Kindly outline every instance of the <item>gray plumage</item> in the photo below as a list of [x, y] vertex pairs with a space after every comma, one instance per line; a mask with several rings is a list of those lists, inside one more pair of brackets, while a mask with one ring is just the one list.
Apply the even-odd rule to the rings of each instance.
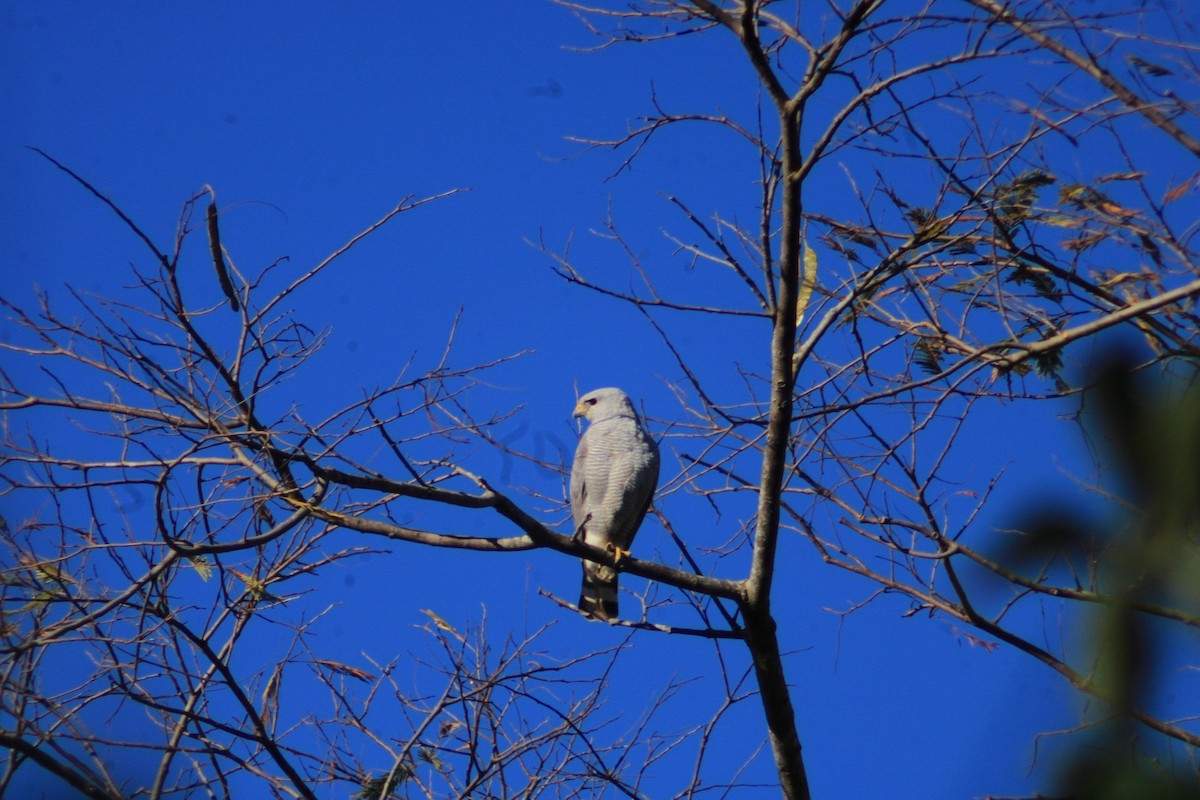
[[[589, 425], [579, 441], [571, 473], [570, 492], [576, 537], [594, 546], [616, 551], [617, 559], [629, 548], [651, 502], [657, 485], [660, 459], [657, 446], [644, 427], [627, 395], [618, 388], [603, 388], [585, 394], [576, 405], [574, 416], [588, 419]], [[579, 608], [588, 615], [603, 621], [617, 616], [618, 573], [616, 569], [584, 560], [583, 579]]]

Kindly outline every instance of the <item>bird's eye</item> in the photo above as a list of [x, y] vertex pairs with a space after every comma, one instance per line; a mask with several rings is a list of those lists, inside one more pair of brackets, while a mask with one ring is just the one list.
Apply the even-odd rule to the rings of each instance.
[[586, 400], [585, 399], [585, 403], [590, 406], [592, 406], [596, 404], [597, 400], [594, 398], [590, 398]]

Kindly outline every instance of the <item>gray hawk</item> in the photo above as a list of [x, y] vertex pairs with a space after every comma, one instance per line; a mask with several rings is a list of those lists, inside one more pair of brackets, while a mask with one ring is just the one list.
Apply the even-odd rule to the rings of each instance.
[[[573, 416], [586, 418], [590, 424], [579, 440], [571, 473], [570, 490], [575, 536], [594, 546], [612, 551], [617, 560], [627, 552], [652, 500], [657, 485], [660, 461], [658, 447], [644, 427], [627, 395], [618, 388], [601, 388], [588, 393], [579, 399]], [[618, 573], [615, 568], [585, 560], [582, 564], [583, 578], [579, 608], [586, 615], [601, 620], [614, 619], [618, 612]]]

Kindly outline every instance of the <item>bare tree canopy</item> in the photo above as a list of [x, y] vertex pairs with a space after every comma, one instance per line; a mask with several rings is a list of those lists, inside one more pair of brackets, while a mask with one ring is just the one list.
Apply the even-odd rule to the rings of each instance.
[[[569, 449], [525, 445], [525, 396], [601, 387], [590, 375], [538, 373], [538, 387], [499, 394], [525, 350], [463, 361], [459, 319], [435, 350], [394, 347], [359, 387], [319, 384], [328, 320], [303, 302], [352, 270], [368, 241], [463, 200], [461, 188], [410, 194], [322, 259], [251, 266], [233, 243], [248, 237], [208, 184], [160, 219], [140, 219], [78, 165], [35, 147], [42, 169], [65, 177], [138, 243], [126, 290], [100, 296], [78, 287], [41, 292], [35, 304], [0, 298], [11, 322], [0, 365], [0, 492], [22, 515], [4, 511], [1, 743], [7, 748], [0, 793], [36, 773], [89, 797], [696, 797], [778, 789], [785, 798], [842, 796], [812, 759], [863, 744], [832, 740], [796, 701], [804, 674], [787, 652], [815, 608], [798, 607], [824, 574], [850, 576], [858, 594], [820, 600], [845, 618], [878, 603], [947, 625], [964, 644], [1011, 651], [1057, 675], [1081, 700], [1055, 791], [1081, 797], [1190, 796], [1200, 782], [1197, 630], [1200, 626], [1200, 259], [1194, 247], [1200, 210], [1200, 14], [1187, 3], [838, 0], [824, 4], [658, 0], [598, 5], [562, 0], [598, 52], [633, 47], [695, 74], [729, 73], [717, 98], [665, 96], [653, 88], [629, 104], [647, 110], [614, 135], [593, 132], [571, 141], [620, 177], [647, 168], [662, 195], [656, 218], [627, 220], [618, 203], [592, 237], [527, 232], [543, 268], [594, 302], [594, 314], [557, 336], [585, 338], [631, 371], [658, 376], [676, 405], [638, 407], [662, 450], [661, 479], [647, 521], [673, 549], [595, 547], [568, 520]], [[496, 629], [486, 595], [470, 628], [425, 605], [410, 654], [334, 642], [324, 623], [359, 563], [383, 563], [396, 584], [452, 563], [441, 582], [469, 594], [499, 573], [544, 563], [576, 581], [526, 580], [525, 629]], [[1004, 446], [1031, 428], [1054, 444], [1075, 436], [1092, 454], [1065, 467], [1076, 495], [1019, 487], [1025, 464]], [[573, 601], [580, 559], [625, 573], [620, 619], [591, 624]], [[390, 307], [400, 317], [426, 301], [405, 285]], [[893, 674], [882, 663], [878, 680], [937, 685], [940, 676]], [[704, 673], [704, 703], [683, 700], [694, 674]], [[721, 170], [679, 169], [720, 150]], [[645, 335], [634, 349], [621, 330], [631, 318]], [[99, 251], [88, 258], [115, 270], [122, 261]], [[505, 265], [475, 263], [474, 280]]]

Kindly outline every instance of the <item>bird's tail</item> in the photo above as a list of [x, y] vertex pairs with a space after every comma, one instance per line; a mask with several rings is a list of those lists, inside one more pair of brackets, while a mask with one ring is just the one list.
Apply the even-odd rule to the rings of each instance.
[[607, 620], [616, 618], [618, 614], [618, 583], [617, 574], [614, 569], [587, 561], [583, 561], [583, 579], [580, 599], [578, 605], [583, 614], [599, 620]]

